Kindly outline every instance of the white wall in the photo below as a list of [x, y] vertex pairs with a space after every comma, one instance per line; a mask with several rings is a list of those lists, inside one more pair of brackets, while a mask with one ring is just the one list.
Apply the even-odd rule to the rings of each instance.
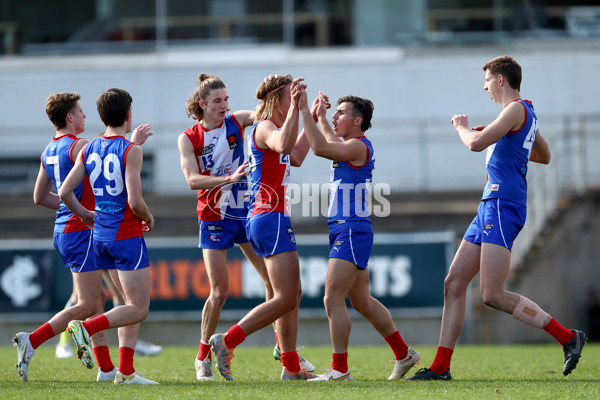
[[[176, 143], [178, 134], [194, 122], [185, 116], [184, 105], [188, 95], [194, 90], [198, 72], [218, 74], [227, 83], [233, 109], [254, 108], [257, 102], [253, 95], [262, 78], [269, 73], [288, 73], [305, 77], [311, 98], [321, 89], [334, 100], [343, 95], [354, 94], [374, 100], [375, 108], [373, 128], [366, 133], [373, 141], [376, 154], [375, 181], [390, 183], [394, 191], [476, 189], [483, 187], [485, 179], [483, 154], [471, 153], [461, 144], [449, 121], [454, 113], [468, 113], [473, 125], [490, 123], [500, 110], [483, 90], [483, 64], [499, 54], [510, 54], [520, 62], [525, 73], [521, 92], [524, 98], [533, 100], [543, 134], [561, 134], [561, 115], [600, 114], [598, 72], [600, 68], [600, 53], [597, 47], [586, 49], [572, 44], [544, 48], [533, 43], [504, 48], [452, 48], [404, 52], [401, 48], [291, 50], [283, 47], [260, 47], [174, 49], [161, 53], [145, 54], [48, 57], [9, 57], [0, 59], [0, 157], [19, 154], [38, 155], [54, 133], [44, 111], [45, 98], [52, 92], [79, 91], [83, 95], [82, 104], [87, 116], [85, 137], [92, 137], [104, 129], [95, 111], [95, 99], [101, 91], [113, 87], [126, 88], [133, 96], [134, 123], [152, 123], [156, 135], [144, 147], [155, 156], [154, 191], [158, 193], [185, 192], [189, 191], [180, 170]], [[325, 182], [328, 177], [328, 163], [311, 155], [300, 171], [291, 171], [295, 182]], [[545, 126], [545, 117], [554, 122]]]

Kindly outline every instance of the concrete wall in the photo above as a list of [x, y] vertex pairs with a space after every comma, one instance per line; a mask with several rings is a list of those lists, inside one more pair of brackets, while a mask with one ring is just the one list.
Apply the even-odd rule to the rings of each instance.
[[[95, 99], [101, 91], [113, 87], [126, 88], [133, 96], [134, 123], [152, 123], [156, 134], [145, 146], [145, 151], [154, 154], [154, 172], [151, 190], [158, 194], [188, 192], [179, 166], [176, 142], [178, 134], [194, 122], [185, 117], [184, 106], [187, 96], [195, 89], [197, 73], [206, 71], [218, 75], [227, 83], [233, 109], [250, 109], [255, 107], [254, 91], [262, 78], [269, 73], [289, 73], [306, 78], [311, 98], [323, 89], [332, 99], [351, 93], [372, 99], [375, 103], [374, 128], [367, 133], [373, 140], [377, 159], [375, 181], [390, 183], [393, 191], [469, 190], [481, 188], [485, 183], [484, 154], [470, 153], [461, 143], [448, 121], [454, 113], [465, 113], [471, 116], [472, 125], [485, 124], [494, 119], [500, 109], [483, 90], [483, 63], [496, 56], [507, 53], [515, 56], [524, 68], [523, 96], [534, 101], [542, 132], [551, 136], [564, 133], [563, 116], [600, 113], [597, 96], [600, 86], [596, 77], [600, 64], [600, 53], [596, 44], [586, 45], [578, 42], [554, 43], [551, 47], [542, 42], [516, 43], [509, 47], [457, 48], [406, 51], [400, 48], [339, 48], [308, 50], [293, 50], [283, 47], [212, 47], [176, 49], [150, 54], [70, 56], [56, 57], [8, 57], [0, 59], [0, 157], [19, 155], [37, 156], [54, 132], [44, 112], [44, 101], [50, 93], [60, 91], [80, 91], [83, 96], [82, 105], [88, 116], [85, 137], [91, 137], [104, 130], [95, 110]], [[326, 183], [328, 163], [310, 154], [300, 173], [292, 171], [292, 182]]]

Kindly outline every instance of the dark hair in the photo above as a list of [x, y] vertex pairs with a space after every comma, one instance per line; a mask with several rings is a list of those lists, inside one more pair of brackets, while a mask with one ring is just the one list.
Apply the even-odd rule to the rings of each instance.
[[105, 91], [98, 96], [96, 104], [98, 112], [103, 123], [108, 127], [121, 127], [125, 122], [127, 117], [127, 113], [131, 110], [132, 98], [130, 94], [124, 89], [112, 88]]
[[210, 74], [200, 73], [198, 77], [198, 86], [188, 98], [185, 105], [186, 113], [188, 117], [192, 117], [197, 120], [201, 120], [203, 117], [203, 111], [198, 102], [201, 100], [205, 101], [210, 94], [211, 91], [217, 89], [226, 89], [226, 87], [219, 77]]
[[504, 55], [495, 58], [489, 61], [483, 66], [483, 70], [485, 71], [489, 70], [491, 74], [497, 75], [501, 75], [505, 78], [512, 89], [519, 90], [522, 78], [522, 69], [515, 59], [509, 56]]
[[48, 117], [54, 126], [56, 130], [64, 129], [67, 126], [66, 117], [74, 108], [81, 97], [79, 93], [53, 93], [46, 99], [45, 110]]
[[369, 100], [357, 96], [349, 95], [340, 98], [337, 102], [338, 107], [343, 103], [348, 102], [354, 104], [352, 109], [354, 117], [362, 117], [361, 130], [364, 132], [371, 128], [371, 121], [374, 109], [374, 104]]
[[271, 79], [266, 78], [258, 87], [256, 93], [256, 98], [261, 100], [255, 109], [255, 119], [258, 120], [268, 119], [272, 118], [275, 108], [277, 105], [285, 87], [293, 82], [293, 76], [288, 74], [289, 75], [272, 75]]

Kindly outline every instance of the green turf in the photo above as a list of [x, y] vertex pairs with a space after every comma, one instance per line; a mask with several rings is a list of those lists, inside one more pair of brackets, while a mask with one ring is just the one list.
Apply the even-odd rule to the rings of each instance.
[[[191, 398], [224, 399], [268, 399], [279, 400], [318, 399], [395, 399], [399, 398], [488, 399], [600, 399], [600, 344], [588, 343], [578, 366], [570, 376], [564, 377], [561, 372], [563, 362], [562, 349], [556, 345], [499, 346], [458, 346], [454, 356], [452, 367], [454, 381], [448, 382], [386, 381], [394, 366], [387, 361], [393, 356], [388, 347], [351, 347], [349, 362], [354, 381], [337, 383], [296, 381], [283, 383], [279, 378], [281, 367], [271, 356], [272, 348], [239, 346], [231, 369], [236, 382], [226, 382], [219, 376], [212, 382], [199, 382], [195, 380], [194, 359], [197, 347], [168, 347], [157, 357], [136, 357], [135, 366], [144, 376], [160, 382], [160, 386], [116, 386], [109, 382], [95, 383], [96, 371], [87, 370], [75, 359], [55, 359], [53, 346], [39, 348], [29, 370], [29, 382], [21, 382], [16, 373], [16, 348], [0, 347], [0, 399], [64, 399], [68, 398], [103, 399], [119, 398], [134, 399], [187, 399]], [[307, 347], [301, 353], [318, 367], [327, 367], [330, 363], [330, 347]], [[420, 367], [428, 367], [436, 349], [431, 346], [415, 346], [423, 357]], [[111, 347], [111, 353], [116, 360], [117, 350]]]

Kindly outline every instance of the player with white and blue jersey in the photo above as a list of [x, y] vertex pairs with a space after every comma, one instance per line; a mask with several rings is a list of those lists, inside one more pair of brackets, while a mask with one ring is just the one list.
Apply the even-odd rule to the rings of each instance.
[[[69, 322], [68, 329], [78, 349], [78, 355], [84, 365], [90, 369], [94, 362], [90, 350], [90, 337], [109, 328], [119, 328], [119, 368], [114, 379], [114, 384], [157, 384], [135, 373], [133, 362], [134, 349], [139, 329], [139, 323], [145, 319], [148, 313], [150, 298], [150, 285], [149, 262], [143, 232], [152, 230], [154, 219], [143, 199], [140, 176], [143, 159], [141, 147], [126, 140], [124, 136], [131, 131], [132, 123], [131, 103], [132, 99], [128, 92], [122, 89], [108, 89], [97, 98], [97, 108], [101, 119], [107, 128], [105, 133], [87, 145], [77, 158], [74, 166], [59, 191], [60, 198], [70, 210], [89, 226], [93, 226], [94, 252], [97, 268], [110, 270], [114, 283], [119, 282], [125, 298], [125, 305], [116, 307], [105, 313], [85, 321], [74, 320]], [[87, 176], [95, 197], [95, 211], [87, 210], [75, 197], [74, 190]]]
[[455, 345], [464, 324], [467, 287], [476, 274], [480, 272], [480, 291], [485, 305], [512, 315], [516, 319], [539, 329], [543, 329], [551, 335], [562, 345], [565, 359], [562, 373], [567, 376], [576, 366], [587, 338], [584, 332], [567, 329], [559, 323], [530, 299], [505, 289], [505, 283], [510, 269], [511, 249], [514, 241], [525, 223], [527, 204], [527, 184], [526, 177], [529, 161], [548, 164], [551, 157], [547, 142], [539, 132], [538, 120], [531, 102], [521, 98], [520, 87], [522, 76], [521, 67], [511, 56], [499, 56], [484, 64], [485, 78], [484, 90], [489, 93], [493, 101], [502, 105], [503, 109], [495, 121], [486, 126], [478, 126], [470, 129], [467, 115], [454, 115], [451, 120], [463, 143], [472, 151], [487, 150], [486, 162], [487, 180], [477, 214], [465, 234], [449, 270], [444, 286], [444, 306], [439, 344], [435, 358], [430, 367], [419, 370], [412, 380], [451, 380], [450, 365]]
[[272, 298], [256, 307], [225, 333], [213, 335], [210, 340], [220, 374], [227, 380], [233, 380], [230, 368], [234, 349], [245, 340], [248, 335], [274, 322], [280, 349], [280, 357], [283, 367], [281, 379], [306, 379], [314, 376], [300, 365], [300, 360], [296, 350], [296, 342], [299, 298], [301, 293], [299, 263], [294, 234], [287, 211], [286, 190], [290, 166], [300, 166], [308, 151], [308, 144], [303, 135], [298, 135], [299, 116], [297, 102], [298, 91], [304, 86], [301, 78], [294, 80], [291, 75], [270, 75], [259, 85], [256, 95], [260, 102], [256, 110], [256, 122], [252, 128], [248, 138], [251, 185], [251, 196], [246, 231], [251, 244], [257, 254], [263, 257], [274, 293]]
[[199, 82], [197, 87], [189, 97], [186, 106], [187, 114], [197, 120], [196, 124], [182, 133], [178, 139], [181, 167], [190, 189], [198, 191], [197, 211], [199, 227], [199, 246], [202, 250], [211, 288], [210, 293], [203, 306], [199, 351], [195, 360], [196, 376], [198, 380], [214, 380], [209, 339], [215, 333], [221, 310], [226, 300], [229, 284], [229, 279], [226, 258], [227, 251], [237, 243], [246, 257], [254, 266], [265, 286], [267, 300], [273, 297], [273, 292], [262, 256], [257, 255], [247, 239], [246, 224], [248, 209], [247, 162], [244, 161], [244, 129], [254, 123], [253, 110], [240, 110], [230, 113], [228, 92], [224, 82], [217, 76], [201, 73], [198, 78]]
[[[393, 350], [395, 358], [395, 367], [389, 379], [399, 379], [420, 360], [420, 355], [405, 344], [397, 329], [387, 308], [371, 295], [369, 287], [369, 274], [367, 267], [373, 243], [373, 232], [367, 200], [371, 186], [375, 161], [373, 146], [364, 133], [370, 128], [374, 106], [371, 101], [357, 96], [344, 96], [338, 100], [336, 110], [332, 117], [333, 129], [325, 117], [329, 102], [327, 96], [321, 92], [309, 111], [306, 92], [302, 91], [299, 101], [299, 106], [303, 124], [309, 144], [315, 155], [331, 160], [328, 218], [330, 250], [326, 281], [324, 302], [329, 322], [333, 351], [331, 368], [311, 381], [333, 381], [352, 380], [348, 364], [348, 344], [351, 324], [345, 300], [348, 295], [354, 308], [365, 317], [384, 338]], [[316, 126], [317, 121], [321, 129]]]

